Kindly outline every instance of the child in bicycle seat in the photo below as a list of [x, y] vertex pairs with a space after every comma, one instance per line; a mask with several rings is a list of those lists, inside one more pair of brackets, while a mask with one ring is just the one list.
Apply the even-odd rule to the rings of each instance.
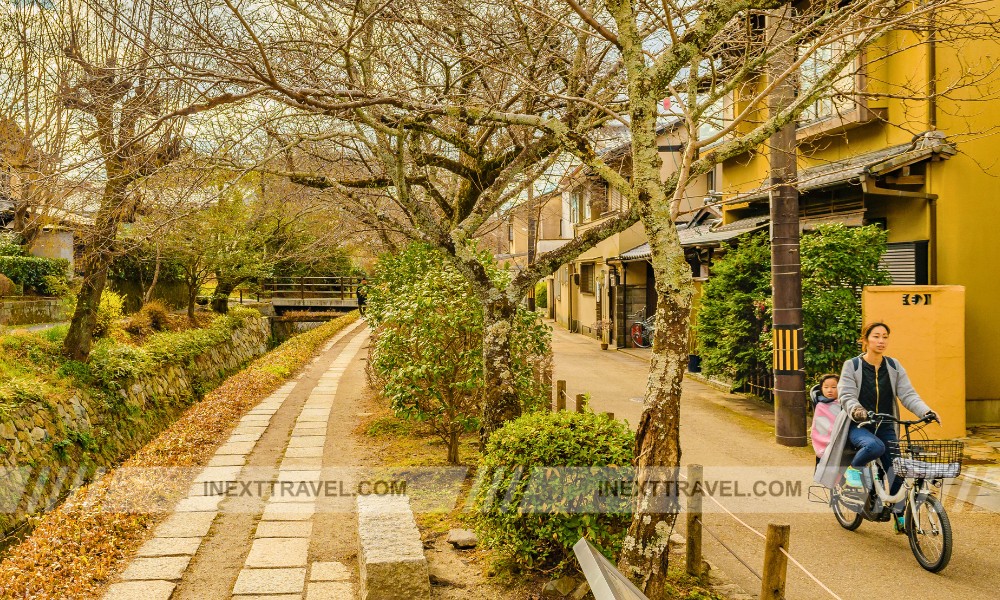
[[[850, 416], [848, 439], [857, 452], [844, 476], [849, 486], [862, 487], [861, 471], [869, 462], [879, 459], [890, 487], [890, 494], [895, 494], [903, 484], [902, 479], [894, 476], [891, 460], [899, 454], [896, 425], [889, 423], [868, 423], [868, 412], [891, 414], [898, 418], [897, 399], [914, 414], [940, 421], [937, 416], [915, 391], [902, 365], [897, 361], [884, 355], [890, 333], [888, 325], [876, 321], [865, 326], [861, 339], [864, 354], [845, 361], [838, 387], [841, 406]], [[894, 508], [896, 515], [894, 522], [897, 533], [903, 533], [904, 519], [901, 513], [904, 504], [900, 501]]]
[[820, 378], [820, 382], [811, 389], [810, 398], [814, 412], [810, 436], [817, 459], [817, 465], [829, 444], [834, 423], [838, 415], [841, 411], [841, 407], [837, 401], [839, 376], [835, 374], [825, 374]]

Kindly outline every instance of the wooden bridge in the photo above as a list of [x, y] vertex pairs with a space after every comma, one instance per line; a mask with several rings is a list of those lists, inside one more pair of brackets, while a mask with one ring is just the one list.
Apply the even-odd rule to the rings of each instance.
[[291, 311], [317, 311], [350, 310], [358, 307], [356, 292], [362, 277], [274, 277], [261, 282], [263, 295], [270, 295], [275, 314], [279, 315]]

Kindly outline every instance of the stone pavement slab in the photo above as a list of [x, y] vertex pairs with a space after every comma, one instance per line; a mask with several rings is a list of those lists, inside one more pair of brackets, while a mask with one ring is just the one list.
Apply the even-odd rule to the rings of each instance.
[[[350, 582], [312, 582], [308, 584], [306, 600], [354, 600], [354, 585]], [[405, 598], [408, 596], [399, 596], [399, 598]]]
[[295, 436], [293, 432], [293, 438], [289, 441], [288, 449], [297, 448], [321, 448], [325, 445], [326, 437], [325, 435], [321, 435]]
[[177, 513], [167, 518], [156, 530], [157, 537], [194, 537], [201, 538], [207, 535], [216, 516], [217, 512], [206, 512], [202, 513]]
[[213, 456], [209, 461], [207, 466], [210, 467], [233, 466], [243, 466], [246, 462], [246, 457], [242, 455], [221, 455], [217, 456]]
[[287, 503], [269, 503], [266, 507], [262, 517], [260, 521], [305, 521], [310, 520], [315, 512], [315, 504]]
[[215, 495], [213, 496], [191, 496], [183, 499], [178, 502], [174, 509], [175, 513], [204, 512], [217, 510], [218, 506], [222, 500], [222, 496]]
[[259, 538], [254, 541], [245, 563], [247, 568], [301, 567], [306, 567], [307, 561], [309, 540], [305, 538]]
[[255, 442], [234, 442], [232, 443], [227, 443], [223, 445], [216, 451], [216, 455], [246, 455], [252, 452]]
[[187, 555], [194, 555], [197, 551], [201, 543], [202, 539], [197, 537], [185, 538], [161, 538], [157, 537], [149, 540], [138, 551], [137, 556], [142, 557], [157, 557]]
[[276, 568], [272, 569], [243, 569], [239, 574], [234, 589], [234, 595], [245, 594], [300, 594], [304, 591], [306, 572], [305, 568]]
[[286, 449], [285, 455], [286, 457], [301, 458], [313, 458], [322, 457], [323, 453], [323, 447], [290, 447]]
[[128, 581], [111, 585], [104, 596], [104, 600], [168, 600], [177, 584], [169, 581]]
[[305, 521], [263, 521], [258, 524], [254, 538], [298, 538], [296, 537], [308, 538], [311, 536], [313, 523]]
[[173, 556], [169, 557], [145, 558], [135, 558], [122, 575], [122, 579], [127, 581], [142, 580], [180, 580], [191, 559], [191, 556]]

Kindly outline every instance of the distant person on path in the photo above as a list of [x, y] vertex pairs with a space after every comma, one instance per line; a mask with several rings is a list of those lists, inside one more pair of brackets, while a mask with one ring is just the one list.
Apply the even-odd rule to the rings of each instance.
[[[879, 459], [890, 487], [890, 494], [896, 494], [904, 481], [894, 476], [892, 461], [898, 454], [898, 439], [895, 423], [869, 423], [862, 427], [858, 425], [867, 421], [868, 412], [891, 414], [898, 418], [897, 399], [914, 414], [940, 421], [938, 417], [915, 391], [905, 370], [899, 362], [885, 355], [890, 331], [887, 324], [876, 322], [865, 326], [861, 340], [864, 353], [844, 363], [838, 387], [840, 402], [843, 412], [836, 421], [829, 445], [817, 471], [816, 481], [833, 488], [840, 469], [848, 456], [847, 443], [856, 451], [844, 475], [847, 484], [859, 488], [872, 483], [863, 481], [861, 469], [873, 460]], [[902, 502], [893, 507], [897, 514], [894, 523], [897, 532], [903, 532], [904, 516], [898, 512], [903, 506]]]
[[364, 316], [366, 311], [367, 295], [367, 288], [368, 282], [366, 278], [362, 278], [362, 279], [356, 290], [356, 295], [358, 304], [358, 308], [361, 315]]

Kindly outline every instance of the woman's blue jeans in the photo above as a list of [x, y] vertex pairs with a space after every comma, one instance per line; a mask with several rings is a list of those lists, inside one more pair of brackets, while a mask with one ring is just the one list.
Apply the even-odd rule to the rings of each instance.
[[892, 466], [893, 458], [899, 455], [898, 438], [894, 425], [882, 423], [873, 433], [872, 429], [859, 427], [853, 421], [849, 427], [849, 442], [858, 451], [850, 464], [856, 468], [861, 469], [873, 460], [879, 458], [887, 481], [890, 485], [889, 490], [890, 494], [895, 494], [899, 489], [904, 481], [900, 478], [896, 478]]

